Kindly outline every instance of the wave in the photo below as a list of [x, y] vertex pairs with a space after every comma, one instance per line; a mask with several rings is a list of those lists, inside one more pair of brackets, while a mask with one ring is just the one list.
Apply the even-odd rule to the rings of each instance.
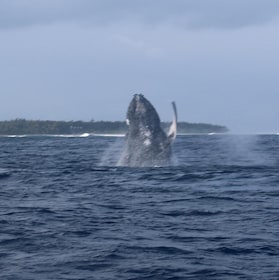
[[95, 133], [91, 134], [92, 136], [103, 137], [125, 137], [125, 134], [93, 134]]
[[27, 135], [1, 135], [0, 137], [16, 138], [20, 138], [27, 137]]
[[5, 177], [9, 177], [11, 174], [9, 170], [2, 168], [0, 168], [0, 179]]
[[0, 135], [0, 137], [9, 138], [16, 138], [35, 137], [54, 137], [71, 138], [84, 138], [92, 136], [95, 137], [123, 137], [126, 135], [124, 134], [108, 134], [110, 133], [104, 134], [87, 133], [84, 133], [80, 134], [41, 134], [33, 135], [35, 134], [21, 135]]

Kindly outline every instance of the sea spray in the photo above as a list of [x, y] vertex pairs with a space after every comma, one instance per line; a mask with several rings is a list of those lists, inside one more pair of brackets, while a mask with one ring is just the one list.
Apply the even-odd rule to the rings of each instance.
[[261, 139], [261, 135], [221, 135], [217, 136], [211, 136], [217, 138], [213, 140], [215, 141], [215, 149], [210, 151], [217, 154], [220, 160], [224, 164], [232, 164], [236, 162], [241, 165], [245, 166], [246, 165], [268, 165], [273, 164], [270, 155], [265, 154], [265, 153], [260, 147], [262, 146]]
[[104, 150], [99, 163], [98, 165], [101, 166], [116, 166], [121, 154], [121, 153], [123, 149], [124, 141], [123, 137], [115, 137], [108, 145]]

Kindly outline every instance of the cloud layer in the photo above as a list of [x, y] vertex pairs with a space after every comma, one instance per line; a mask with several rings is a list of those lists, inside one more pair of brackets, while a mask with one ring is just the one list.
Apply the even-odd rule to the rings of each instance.
[[171, 116], [170, 101], [175, 100], [178, 106], [180, 120], [195, 122], [208, 122], [226, 125], [234, 131], [250, 132], [279, 131], [278, 125], [279, 113], [277, 108], [279, 102], [277, 77], [279, 61], [278, 55], [279, 43], [278, 35], [279, 23], [278, 16], [279, 0], [98, 0], [1, 0], [0, 11], [0, 110], [2, 119], [22, 118], [41, 119], [73, 119], [120, 120], [124, 119], [128, 103], [133, 93], [143, 93], [148, 97], [158, 110], [163, 120], [168, 121]]
[[164, 0], [157, 1], [143, 0], [56, 0], [2, 0], [0, 8], [0, 28], [15, 28], [24, 27], [41, 24], [47, 24], [59, 22], [71, 22], [80, 23], [84, 22], [96, 25], [111, 24], [118, 22], [148, 24], [159, 24], [163, 23], [179, 25], [184, 28], [238, 28], [258, 24], [267, 23], [279, 17], [279, 0], [240, 0], [228, 1], [220, 0]]

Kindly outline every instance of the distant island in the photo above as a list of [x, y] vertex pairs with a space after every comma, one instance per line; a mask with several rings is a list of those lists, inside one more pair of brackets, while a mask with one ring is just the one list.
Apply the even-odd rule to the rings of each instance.
[[[73, 134], [91, 133], [94, 134], [125, 134], [127, 130], [127, 126], [125, 122], [119, 121], [61, 121], [39, 120], [13, 119], [15, 120], [0, 121], [0, 135], [42, 135]], [[227, 127], [223, 126], [203, 123], [198, 123], [178, 122], [178, 133], [183, 134], [197, 134], [220, 133], [225, 133], [229, 131]], [[162, 127], [167, 131], [170, 124], [166, 122], [162, 122]]]

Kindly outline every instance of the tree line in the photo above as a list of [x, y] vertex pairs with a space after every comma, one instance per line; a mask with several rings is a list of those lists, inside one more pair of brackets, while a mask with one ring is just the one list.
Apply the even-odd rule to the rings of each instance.
[[[15, 120], [0, 121], [0, 135], [31, 135], [54, 134], [80, 134], [84, 133], [107, 134], [123, 134], [127, 132], [127, 126], [125, 122], [119, 121], [65, 121], [35, 120], [17, 119], [13, 119]], [[224, 133], [228, 132], [228, 128], [224, 126], [202, 123], [198, 123], [178, 122], [178, 133]], [[162, 122], [162, 128], [167, 130], [170, 124], [166, 122]]]

